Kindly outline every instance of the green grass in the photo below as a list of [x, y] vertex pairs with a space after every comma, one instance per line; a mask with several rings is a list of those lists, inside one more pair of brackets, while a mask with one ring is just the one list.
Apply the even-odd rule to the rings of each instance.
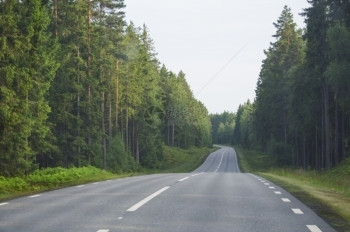
[[21, 177], [7, 178], [0, 176], [0, 201], [11, 199], [16, 197], [23, 196], [39, 192], [65, 187], [77, 185], [85, 183], [104, 180], [127, 176], [132, 174], [125, 174], [117, 175], [94, 167], [88, 166], [90, 167], [74, 168], [67, 169], [58, 167], [56, 168], [49, 168], [41, 170], [37, 170], [28, 176]]
[[164, 153], [165, 157], [161, 164], [159, 171], [161, 172], [178, 173], [183, 173], [190, 172], [194, 170], [201, 165], [209, 154], [219, 148], [205, 148], [207, 147], [202, 148], [192, 147], [189, 149], [184, 149], [173, 147], [164, 146]]
[[350, 159], [345, 160], [343, 163], [328, 171], [307, 171], [298, 169], [286, 168], [277, 168], [269, 161], [268, 156], [260, 152], [235, 148], [239, 158], [241, 171], [255, 173], [268, 179], [284, 188], [306, 204], [322, 217], [336, 229], [339, 231], [343, 231], [350, 232]]

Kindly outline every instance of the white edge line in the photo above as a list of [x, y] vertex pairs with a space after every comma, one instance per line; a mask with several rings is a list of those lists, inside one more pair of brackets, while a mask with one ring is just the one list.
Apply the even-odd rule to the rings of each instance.
[[31, 195], [33, 196], [29, 196], [29, 198], [34, 198], [42, 196], [40, 195]]
[[151, 200], [163, 192], [170, 188], [170, 186], [166, 186], [168, 187], [165, 187], [161, 189], [150, 195], [144, 199], [134, 205], [127, 210], [129, 212], [133, 212], [140, 208], [141, 207], [149, 201]]
[[186, 178], [183, 178], [177, 181], [180, 182], [184, 181], [190, 178], [188, 177], [184, 177]]
[[283, 194], [279, 191], [274, 191], [275, 194]]
[[321, 228], [320, 230], [316, 225], [307, 225], [307, 228], [312, 232], [322, 232]]
[[3, 202], [5, 203], [0, 203], [0, 206], [6, 205], [10, 203], [7, 202]]
[[78, 188], [84, 187], [86, 185], [78, 185], [80, 186], [75, 186]]
[[271, 186], [268, 187], [271, 189], [275, 189], [275, 187]]

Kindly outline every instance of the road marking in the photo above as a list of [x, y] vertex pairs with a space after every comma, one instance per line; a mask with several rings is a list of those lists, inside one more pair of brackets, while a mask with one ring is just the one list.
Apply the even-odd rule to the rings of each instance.
[[224, 151], [221, 156], [221, 158], [218, 166], [215, 171], [216, 173], [218, 171], [221, 165], [225, 151]]
[[123, 219], [123, 217], [118, 217], [118, 221], [119, 220]]
[[304, 214], [300, 209], [296, 208], [292, 208], [291, 210], [296, 214]]
[[109, 229], [101, 229], [96, 232], [109, 232]]
[[5, 203], [0, 203], [0, 206], [6, 205], [10, 203], [7, 202], [3, 202]]
[[275, 187], [271, 186], [268, 187], [271, 189], [275, 189]]
[[80, 186], [75, 186], [78, 188], [84, 187], [86, 185], [78, 185]]
[[92, 184], [96, 185], [100, 183], [101, 182], [95, 182]]
[[183, 178], [177, 181], [180, 182], [184, 181], [190, 178], [188, 177], [184, 177], [186, 178]]
[[291, 202], [290, 199], [286, 198], [282, 198], [280, 199], [284, 202]]
[[279, 191], [274, 191], [275, 194], [283, 194]]
[[29, 196], [29, 198], [34, 198], [42, 196], [40, 195], [31, 195], [33, 196]]
[[167, 187], [165, 187], [157, 191], [144, 199], [137, 203], [133, 206], [128, 209], [127, 211], [129, 212], [133, 212], [140, 208], [141, 207], [149, 201], [151, 200], [162, 193], [163, 192], [170, 188], [168, 185]]
[[264, 183], [264, 185], [271, 185], [268, 183]]
[[320, 230], [316, 225], [307, 225], [307, 228], [312, 232], [322, 232], [321, 228]]
[[262, 183], [265, 183], [267, 181], [261, 180]]

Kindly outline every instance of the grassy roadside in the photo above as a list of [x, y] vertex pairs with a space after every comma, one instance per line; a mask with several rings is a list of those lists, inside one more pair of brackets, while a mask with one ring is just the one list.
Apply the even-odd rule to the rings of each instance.
[[218, 148], [198, 148], [194, 147], [185, 150], [183, 149], [165, 146], [164, 149], [165, 158], [161, 163], [160, 168], [156, 170], [144, 170], [143, 172], [135, 173], [128, 173], [116, 174], [96, 168], [91, 166], [87, 167], [65, 169], [61, 167], [38, 170], [26, 177], [21, 177], [7, 178], [0, 176], [0, 202], [22, 196], [25, 196], [41, 192], [46, 191], [93, 182], [126, 177], [130, 176], [155, 173], [161, 173], [170, 172], [174, 173], [187, 172], [191, 172], [200, 165], [211, 152]]
[[90, 166], [88, 167], [77, 168], [73, 168], [67, 169], [58, 167], [56, 168], [49, 168], [41, 170], [38, 170], [26, 177], [16, 177], [10, 178], [0, 177], [0, 202], [22, 196], [26, 196], [32, 194], [50, 190], [82, 184], [86, 183], [118, 178], [129, 176], [133, 175], [133, 173], [119, 174], [115, 174]]
[[255, 173], [268, 179], [284, 188], [315, 211], [319, 215], [323, 218], [337, 230], [339, 231], [350, 232], [350, 161], [349, 159], [337, 167], [329, 171], [318, 172], [316, 171], [309, 171], [290, 169], [274, 168], [272, 164], [264, 154], [254, 151], [244, 150], [239, 148], [235, 148], [239, 158], [241, 171]]

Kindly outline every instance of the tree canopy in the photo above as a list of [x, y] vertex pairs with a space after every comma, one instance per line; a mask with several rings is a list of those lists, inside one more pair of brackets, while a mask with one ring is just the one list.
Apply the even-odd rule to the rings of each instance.
[[151, 168], [156, 167], [163, 158], [163, 145], [185, 147], [211, 145], [211, 124], [207, 109], [202, 103], [195, 99], [182, 71], [176, 75], [160, 64], [149, 31], [145, 25], [138, 27], [131, 23], [125, 22], [124, 0], [82, 0], [66, 1], [50, 0], [16, 1], [0, 1], [0, 137], [0, 175], [10, 176], [26, 174], [38, 168], [61, 166], [65, 167], [90, 165], [114, 171], [131, 170], [141, 166]]
[[296, 28], [290, 8], [285, 6], [275, 25], [276, 29], [275, 40], [265, 52], [266, 57], [263, 62], [257, 85], [255, 101], [251, 104], [248, 103], [238, 108], [234, 135], [234, 144], [239, 144], [248, 148], [259, 149], [268, 153], [277, 165], [292, 165], [304, 168], [328, 169], [337, 164], [348, 156], [350, 150], [349, 141], [350, 137], [349, 90], [349, 73], [350, 42], [349, 1], [309, 0], [311, 6], [303, 12], [306, 24], [306, 28], [304, 32]]

